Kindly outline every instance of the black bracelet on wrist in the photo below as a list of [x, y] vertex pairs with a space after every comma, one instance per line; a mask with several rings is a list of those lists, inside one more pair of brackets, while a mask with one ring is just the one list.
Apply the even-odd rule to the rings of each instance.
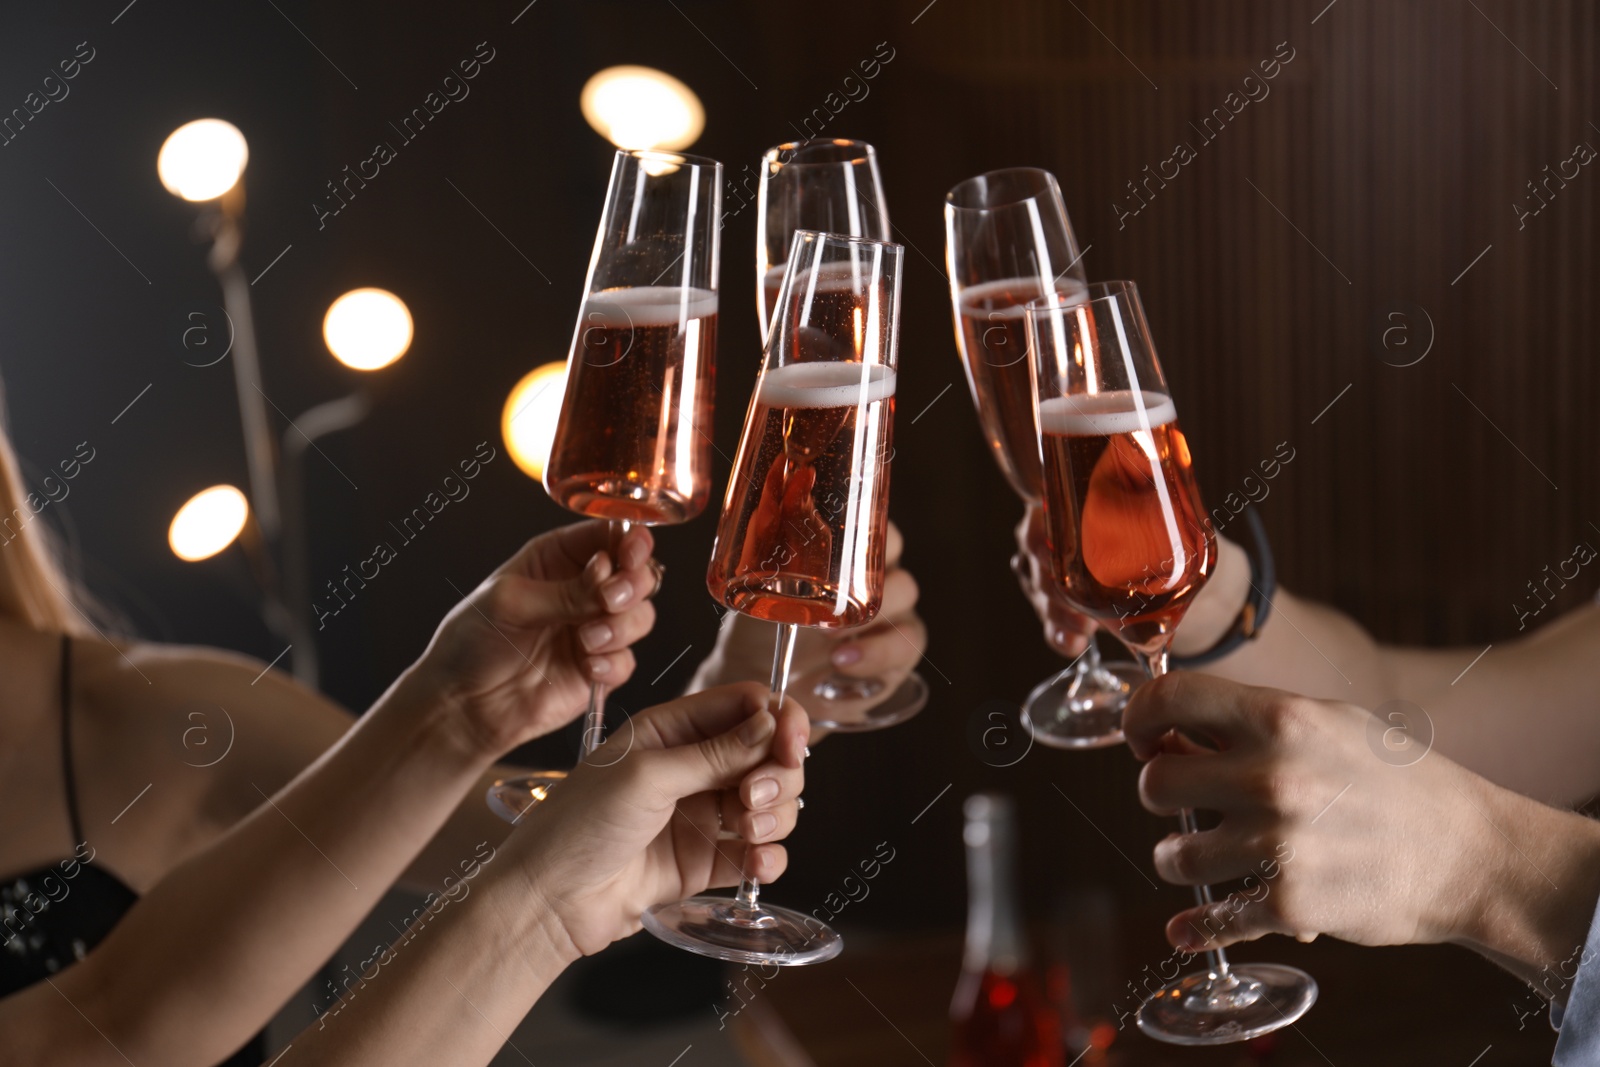
[[1169, 656], [1169, 665], [1176, 669], [1192, 669], [1206, 665], [1222, 658], [1257, 636], [1270, 616], [1276, 585], [1274, 560], [1262, 520], [1253, 507], [1245, 507], [1243, 514], [1249, 534], [1248, 554], [1250, 561], [1250, 591], [1244, 604], [1228, 629], [1211, 648], [1191, 656]]

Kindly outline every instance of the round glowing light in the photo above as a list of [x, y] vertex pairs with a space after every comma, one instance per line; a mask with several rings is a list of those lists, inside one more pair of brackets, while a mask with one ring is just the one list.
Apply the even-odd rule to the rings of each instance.
[[566, 361], [556, 361], [540, 366], [522, 378], [512, 389], [506, 400], [502, 414], [502, 435], [509, 454], [519, 469], [535, 480], [542, 480], [561, 410], [566, 380]]
[[659, 70], [641, 66], [616, 66], [598, 72], [585, 84], [580, 97], [580, 107], [585, 118], [596, 131], [621, 149], [686, 149], [695, 142], [704, 129], [705, 118], [703, 106], [694, 92], [681, 81]]
[[247, 143], [241, 132], [230, 123], [217, 119], [199, 119], [181, 126], [166, 139], [158, 155], [158, 173], [165, 188], [173, 194], [189, 201], [207, 201], [222, 196], [235, 186], [243, 173], [248, 157]]
[[404, 302], [391, 292], [377, 288], [362, 288], [345, 293], [331, 304], [324, 319], [323, 334], [328, 349], [340, 362], [354, 369], [366, 371], [380, 369], [399, 359], [407, 350], [413, 338], [413, 320]]
[[245, 524], [249, 510], [245, 495], [232, 485], [222, 484], [204, 490], [187, 501], [174, 516], [169, 528], [169, 544], [174, 554], [184, 561], [201, 561], [222, 552], [238, 537]]

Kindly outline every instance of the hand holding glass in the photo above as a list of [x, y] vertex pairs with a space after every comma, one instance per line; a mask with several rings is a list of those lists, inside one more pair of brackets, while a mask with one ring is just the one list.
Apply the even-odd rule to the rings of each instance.
[[[1193, 477], [1191, 455], [1160, 367], [1136, 287], [1130, 281], [1089, 285], [1087, 302], [1050, 295], [1026, 306], [1027, 345], [1037, 376], [1037, 418], [1046, 524], [1053, 578], [1070, 605], [1112, 630], [1153, 677], [1165, 675], [1172, 634], [1215, 564], [1215, 538]], [[1241, 1041], [1290, 1025], [1308, 1010], [1318, 995], [1315, 980], [1295, 967], [1255, 963], [1231, 966], [1220, 948], [1205, 953], [1207, 969], [1178, 978], [1145, 1001], [1136, 1019], [1142, 1032], [1173, 1044], [1206, 1045]], [[1183, 832], [1197, 831], [1193, 811], [1181, 812]], [[1194, 890], [1201, 905], [1214, 903], [1209, 886]]]
[[[544, 475], [545, 487], [555, 502], [582, 515], [611, 520], [613, 550], [632, 523], [652, 526], [686, 522], [701, 512], [709, 498], [720, 229], [721, 164], [709, 159], [665, 152], [619, 151], [616, 155], [569, 354], [562, 409]], [[515, 822], [567, 774], [563, 771], [547, 771], [497, 782], [489, 789], [488, 804], [502, 817]], [[604, 736], [604, 686], [592, 681], [580, 756], [596, 748]]]
[[[775, 709], [784, 697], [797, 627], [843, 628], [869, 622], [882, 602], [896, 374], [901, 245], [801, 231], [796, 238], [723, 509], [707, 579], [711, 594], [730, 609], [779, 624], [771, 686]], [[759, 902], [759, 886], [747, 876], [733, 899], [705, 896], [650, 909], [643, 922], [657, 937], [691, 951], [733, 962], [799, 965], [830, 959], [843, 947], [838, 933], [808, 915]]]

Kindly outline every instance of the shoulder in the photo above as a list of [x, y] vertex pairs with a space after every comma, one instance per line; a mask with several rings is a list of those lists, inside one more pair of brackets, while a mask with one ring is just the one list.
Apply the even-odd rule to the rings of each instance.
[[121, 712], [195, 702], [272, 703], [286, 705], [325, 703], [324, 698], [253, 657], [208, 647], [177, 645], [124, 639], [112, 641], [95, 638], [73, 640], [73, 684], [75, 697], [88, 709], [114, 708]]
[[92, 637], [73, 642], [73, 702], [113, 745], [131, 758], [143, 757], [166, 764], [175, 760], [193, 769], [200, 802], [215, 817], [229, 824], [260, 803], [260, 788], [273, 793], [347, 731], [352, 717], [335, 703], [257, 658], [219, 649], [129, 640], [107, 641]]

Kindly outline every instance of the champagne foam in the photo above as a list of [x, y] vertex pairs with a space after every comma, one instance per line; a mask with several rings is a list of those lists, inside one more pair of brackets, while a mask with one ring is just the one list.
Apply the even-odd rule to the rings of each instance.
[[1114, 390], [1092, 394], [1080, 394], [1043, 400], [1039, 406], [1039, 424], [1041, 433], [1053, 435], [1090, 436], [1126, 434], [1157, 427], [1176, 420], [1175, 406], [1169, 396], [1151, 391], [1142, 391], [1138, 399], [1130, 390]]
[[[1043, 290], [1037, 277], [1016, 277], [967, 286], [960, 291], [958, 298], [960, 313], [975, 318], [994, 320], [1020, 319], [1024, 316], [1026, 303], [1042, 296]], [[1056, 280], [1056, 290], [1072, 304], [1087, 301], [1087, 286], [1075, 278], [1066, 277]], [[1027, 294], [1020, 304], [1009, 303], [1017, 297], [1007, 294]], [[991, 302], [1000, 299], [1008, 299], [1006, 305], [990, 308]]]
[[691, 319], [708, 317], [718, 312], [718, 297], [716, 292], [699, 288], [671, 286], [638, 286], [606, 290], [591, 294], [585, 303], [581, 313], [584, 326], [612, 329], [676, 326]]
[[[816, 291], [820, 293], [833, 293], [846, 292], [864, 294], [871, 288], [873, 275], [872, 268], [873, 257], [870, 251], [863, 250], [858, 262], [841, 260], [825, 263], [819, 267], [801, 266], [799, 275], [794, 279], [795, 293], [802, 295], [811, 284], [811, 275], [816, 274]], [[788, 262], [769, 268], [767, 278], [776, 278], [780, 284], [789, 266]]]
[[887, 399], [895, 395], [896, 371], [882, 365], [832, 361], [790, 364], [767, 370], [763, 375], [758, 392], [758, 403], [771, 408], [828, 408], [864, 405]]

